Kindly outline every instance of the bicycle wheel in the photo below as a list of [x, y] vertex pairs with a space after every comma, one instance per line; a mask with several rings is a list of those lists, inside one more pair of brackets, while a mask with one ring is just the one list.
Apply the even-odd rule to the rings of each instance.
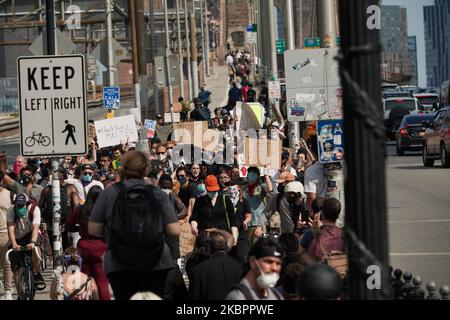
[[19, 299], [22, 300], [33, 300], [34, 298], [35, 291], [34, 286], [34, 276], [32, 270], [28, 270], [24, 268], [20, 268], [19, 273], [19, 284], [20, 290], [18, 290], [19, 294]]
[[34, 137], [29, 137], [25, 139], [25, 145], [28, 147], [33, 147], [36, 141]]
[[40, 143], [43, 146], [47, 146], [49, 145], [51, 141], [49, 137], [45, 136], [42, 136]]

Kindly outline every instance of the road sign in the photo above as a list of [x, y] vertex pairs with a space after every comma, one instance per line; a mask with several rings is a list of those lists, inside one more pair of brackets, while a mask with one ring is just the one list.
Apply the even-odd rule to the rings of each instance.
[[272, 99], [281, 99], [281, 82], [279, 81], [269, 81], [268, 84], [269, 94], [269, 98]]
[[26, 156], [52, 156], [83, 155], [87, 153], [88, 132], [87, 125], [85, 62], [82, 55], [62, 56], [19, 57], [18, 64], [20, 116], [21, 155]]
[[[65, 37], [59, 29], [55, 29], [56, 44], [57, 55], [66, 55], [76, 53], [77, 47], [69, 38]], [[46, 38], [46, 32], [42, 32], [39, 36], [28, 49], [32, 53], [37, 56], [39, 56], [47, 54], [46, 49], [47, 45]]]
[[284, 39], [279, 39], [281, 40], [276, 40], [276, 46], [277, 54], [284, 54], [284, 53], [286, 50], [286, 43]]
[[[108, 52], [107, 41], [105, 37], [97, 46], [92, 53], [92, 55], [96, 57], [96, 59], [100, 61], [103, 65], [108, 66]], [[126, 48], [121, 45], [114, 39], [112, 39], [113, 49], [113, 62], [114, 66], [118, 64], [121, 60], [125, 59], [128, 57], [128, 53]]]
[[344, 151], [344, 143], [343, 120], [327, 120], [325, 121], [318, 121], [317, 128], [318, 145], [319, 161], [322, 163], [331, 163], [340, 162], [344, 161], [345, 152]]
[[304, 38], [304, 47], [307, 48], [311, 49], [316, 48], [320, 48], [320, 38]]
[[17, 101], [18, 93], [18, 84], [16, 78], [0, 78], [0, 113], [10, 113], [18, 111], [17, 107], [18, 105]]
[[103, 90], [104, 108], [107, 109], [111, 109], [116, 110], [120, 109], [120, 88], [118, 87], [104, 87]]
[[339, 74], [339, 67], [338, 63], [335, 59], [339, 49], [304, 49], [287, 51], [285, 55], [286, 85], [288, 121], [307, 121], [333, 119], [343, 119], [342, 106], [342, 92]]

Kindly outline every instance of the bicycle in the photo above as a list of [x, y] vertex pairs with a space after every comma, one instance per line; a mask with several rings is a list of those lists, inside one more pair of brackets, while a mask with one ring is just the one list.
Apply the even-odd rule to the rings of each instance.
[[45, 147], [49, 145], [50, 145], [51, 140], [50, 137], [46, 136], [43, 135], [43, 133], [39, 133], [33, 132], [32, 136], [29, 137], [25, 139], [25, 145], [28, 147], [33, 147], [35, 144], [36, 143]]
[[9, 265], [11, 264], [10, 259], [10, 253], [18, 255], [18, 259], [15, 261], [20, 261], [20, 266], [18, 270], [19, 273], [18, 278], [19, 279], [18, 284], [17, 293], [18, 291], [19, 300], [34, 300], [35, 294], [37, 289], [35, 283], [33, 268], [32, 254], [32, 250], [29, 250], [25, 247], [21, 247], [20, 251], [15, 251], [12, 249], [8, 250], [6, 254], [6, 259]]

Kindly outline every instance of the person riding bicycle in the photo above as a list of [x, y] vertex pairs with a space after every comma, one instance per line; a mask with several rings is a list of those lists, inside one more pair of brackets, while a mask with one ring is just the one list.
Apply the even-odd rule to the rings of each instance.
[[66, 250], [64, 257], [64, 271], [59, 278], [55, 277], [52, 282], [50, 290], [50, 296], [51, 300], [99, 300], [99, 295], [98, 288], [94, 279], [81, 271], [82, 262], [83, 260], [79, 253], [77, 248], [71, 247]]
[[7, 214], [7, 218], [8, 234], [11, 245], [9, 246], [18, 254], [12, 254], [10, 259], [11, 263], [11, 268], [14, 273], [14, 278], [17, 289], [18, 287], [18, 271], [20, 267], [23, 255], [19, 254], [23, 246], [32, 251], [33, 271], [35, 274], [35, 284], [37, 289], [41, 290], [45, 289], [45, 282], [40, 272], [41, 261], [39, 249], [38, 245], [41, 238], [39, 230], [41, 219], [41, 212], [35, 201], [30, 199], [25, 193], [18, 194], [14, 201], [14, 206], [8, 209]]

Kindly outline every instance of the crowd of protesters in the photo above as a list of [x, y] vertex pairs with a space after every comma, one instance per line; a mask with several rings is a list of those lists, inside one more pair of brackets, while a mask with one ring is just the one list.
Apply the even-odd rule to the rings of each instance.
[[[337, 199], [325, 199], [326, 183], [322, 165], [317, 161], [317, 139], [313, 136], [303, 148], [285, 149], [281, 155], [281, 165], [274, 175], [251, 166], [244, 175], [236, 161], [230, 165], [208, 164], [204, 162], [174, 161], [173, 151], [177, 143], [156, 137], [148, 141], [150, 154], [137, 149], [135, 144], [127, 142], [113, 147], [100, 149], [95, 142], [90, 145], [90, 153], [84, 157], [65, 157], [59, 160], [58, 176], [60, 185], [62, 242], [65, 270], [61, 278], [62, 288], [54, 280], [51, 285], [51, 299], [110, 300], [112, 292], [116, 300], [134, 299], [136, 294], [151, 292], [164, 300], [228, 300], [337, 299], [345, 298], [341, 272], [326, 262], [330, 252], [339, 252], [345, 257], [345, 249], [341, 230], [335, 225], [342, 209]], [[49, 159], [17, 157], [9, 168], [4, 151], [0, 156], [0, 253], [5, 291], [4, 299], [12, 300], [14, 265], [6, 263], [5, 254], [8, 249], [20, 250], [21, 246], [44, 251], [52, 258], [52, 241], [42, 244], [42, 238], [52, 239], [53, 212], [51, 164]], [[224, 130], [234, 127], [231, 112], [238, 101], [258, 101], [268, 108], [268, 90], [264, 83], [260, 83], [259, 98], [249, 80], [253, 59], [247, 50], [227, 54], [226, 59], [230, 81], [228, 106], [216, 106], [213, 118], [211, 112], [211, 93], [203, 88], [194, 102], [195, 107], [192, 111], [190, 102], [180, 98], [183, 121], [209, 121], [209, 127]], [[182, 225], [188, 225], [195, 242], [194, 250], [182, 257], [180, 251], [180, 237]], [[158, 218], [142, 221], [140, 229], [126, 218], [152, 213]], [[281, 139], [286, 139], [279, 123], [273, 122], [267, 128], [277, 130]], [[44, 283], [39, 268], [35, 268], [36, 282]], [[81, 279], [79, 287], [71, 284], [74, 277]], [[135, 245], [144, 239], [152, 245]], [[182, 274], [189, 278], [187, 287]], [[141, 232], [143, 237], [134, 239]], [[131, 229], [123, 230], [129, 224]]]

